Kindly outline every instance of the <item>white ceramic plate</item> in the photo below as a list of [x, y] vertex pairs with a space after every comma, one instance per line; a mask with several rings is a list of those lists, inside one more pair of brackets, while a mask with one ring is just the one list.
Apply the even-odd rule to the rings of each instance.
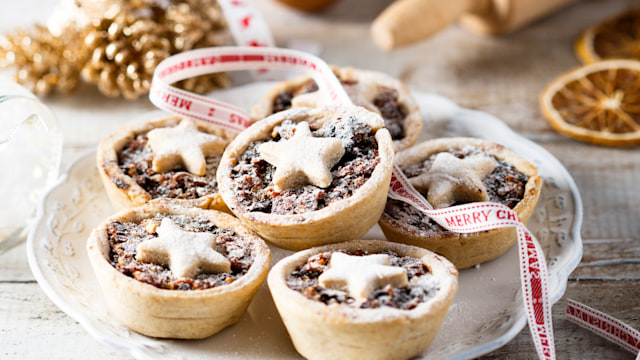
[[[265, 286], [260, 289], [245, 315], [240, 322], [205, 340], [191, 341], [154, 339], [132, 332], [112, 318], [106, 307], [85, 252], [85, 242], [91, 229], [114, 212], [103, 189], [95, 164], [94, 154], [88, 154], [71, 167], [64, 178], [46, 195], [39, 207], [37, 222], [29, 236], [27, 246], [29, 263], [36, 279], [53, 302], [76, 320], [95, 338], [145, 359], [208, 358], [237, 359], [294, 359], [299, 357], [292, 346]], [[544, 183], [542, 195], [528, 226], [544, 248], [549, 268], [551, 301], [556, 302], [564, 293], [569, 275], [581, 260], [582, 246], [579, 231], [582, 219], [582, 205], [576, 185], [564, 167], [544, 149], [511, 131], [503, 122], [487, 114], [461, 108], [441, 96], [416, 93], [416, 97], [425, 119], [425, 127], [421, 135], [422, 139], [447, 136], [470, 136], [488, 139], [505, 145], [537, 166]], [[517, 250], [515, 246], [498, 259], [460, 272], [458, 293], [439, 333], [430, 347], [420, 358], [429, 359], [469, 359], [495, 350], [515, 337], [526, 324], [521, 295]], [[216, 93], [216, 98], [249, 108], [266, 90], [269, 84], [253, 84]], [[384, 238], [377, 225], [367, 234], [366, 238]], [[287, 252], [274, 248], [274, 260], [282, 258]]]

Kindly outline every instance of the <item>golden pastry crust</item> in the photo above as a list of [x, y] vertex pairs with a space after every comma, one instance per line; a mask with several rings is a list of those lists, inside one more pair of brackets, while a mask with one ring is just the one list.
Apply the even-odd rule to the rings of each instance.
[[[239, 221], [230, 215], [217, 211], [181, 207], [174, 204], [149, 204], [118, 213], [107, 219], [91, 232], [87, 245], [88, 255], [99, 284], [112, 314], [126, 326], [140, 333], [150, 336], [168, 338], [195, 339], [207, 337], [240, 320], [254, 295], [266, 277], [270, 263], [270, 250], [263, 240], [241, 225]], [[250, 242], [254, 260], [246, 274], [229, 284], [202, 290], [166, 290], [134, 279], [121, 273], [113, 267], [108, 259], [110, 250], [107, 234], [107, 224], [114, 221], [140, 222], [157, 214], [169, 214], [193, 217], [204, 217], [220, 228], [234, 230], [237, 234]]]
[[[154, 129], [177, 126], [182, 118], [175, 116], [169, 116], [156, 119], [145, 120], [130, 124], [124, 126], [102, 140], [98, 147], [96, 158], [97, 166], [103, 183], [112, 205], [116, 211], [127, 209], [144, 204], [151, 201], [158, 202], [172, 202], [183, 206], [217, 210], [229, 212], [220, 195], [216, 192], [194, 199], [182, 199], [160, 198], [155, 199], [132, 178], [123, 172], [120, 168], [118, 162], [117, 152], [121, 150], [139, 134], [148, 132]], [[210, 134], [216, 135], [224, 139], [230, 139], [232, 135], [213, 125], [201, 121], [196, 123], [198, 130]]]
[[[379, 109], [373, 104], [379, 85], [397, 91], [398, 95], [397, 100], [406, 116], [402, 122], [403, 126], [403, 136], [393, 141], [394, 151], [403, 150], [415, 144], [422, 129], [423, 121], [418, 105], [405, 85], [400, 81], [384, 73], [348, 67], [332, 66], [333, 71], [341, 81], [357, 81], [356, 85], [344, 87], [356, 105], [362, 106], [372, 111], [380, 113]], [[308, 76], [301, 76], [279, 83], [275, 86], [252, 108], [251, 117], [254, 122], [262, 119], [272, 114], [274, 101], [282, 92], [289, 92], [300, 87], [312, 79]], [[319, 97], [318, 91], [299, 95], [293, 100], [293, 107], [301, 106], [318, 107], [324, 105]]]
[[[423, 247], [447, 257], [459, 270], [494, 259], [508, 250], [517, 240], [516, 228], [504, 228], [468, 234], [459, 234], [447, 232], [424, 231], [418, 228], [395, 219], [385, 212], [380, 219], [379, 224], [387, 240]], [[499, 144], [474, 138], [442, 138], [424, 142], [397, 154], [396, 163], [404, 170], [409, 166], [425, 160], [431, 154], [461, 149], [467, 146], [473, 146], [483, 150], [500, 160], [512, 165], [528, 177], [524, 190], [523, 198], [512, 209], [521, 221], [526, 224], [535, 207], [541, 192], [542, 181], [535, 166]]]
[[[437, 333], [457, 290], [457, 271], [453, 265], [443, 257], [421, 248], [384, 241], [370, 240], [355, 240], [314, 248], [293, 254], [277, 263], [270, 271], [267, 282], [274, 301], [297, 351], [307, 359], [406, 359], [417, 355], [428, 347]], [[403, 310], [387, 307], [372, 309], [363, 309], [344, 304], [326, 304], [320, 301], [312, 300], [287, 285], [287, 277], [313, 255], [332, 250], [357, 250], [358, 248], [372, 252], [391, 250], [402, 256], [409, 256], [421, 259], [438, 282], [437, 292], [434, 296], [411, 310]]]
[[[394, 155], [390, 136], [387, 130], [383, 128], [382, 120], [378, 115], [360, 107], [346, 108], [297, 108], [277, 113], [256, 123], [241, 133], [227, 146], [219, 167], [217, 175], [220, 193], [230, 210], [244, 223], [255, 231], [262, 237], [279, 247], [291, 250], [299, 250], [327, 243], [344, 241], [362, 236], [374, 225], [384, 209], [391, 173]], [[334, 202], [320, 209], [300, 214], [290, 214], [284, 215], [255, 211], [251, 212], [241, 205], [233, 188], [232, 169], [252, 141], [269, 139], [274, 128], [286, 120], [296, 123], [304, 121], [314, 124], [321, 124], [334, 118], [353, 116], [365, 122], [375, 133], [379, 161], [370, 177], [348, 197]]]

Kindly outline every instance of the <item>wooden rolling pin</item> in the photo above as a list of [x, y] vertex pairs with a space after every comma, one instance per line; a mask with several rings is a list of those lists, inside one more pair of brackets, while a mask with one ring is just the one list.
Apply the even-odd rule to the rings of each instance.
[[383, 50], [390, 50], [397, 47], [413, 43], [423, 39], [459, 20], [464, 26], [477, 33], [495, 35], [515, 30], [544, 15], [576, 0], [396, 0], [376, 18], [372, 25], [371, 30], [374, 43]]

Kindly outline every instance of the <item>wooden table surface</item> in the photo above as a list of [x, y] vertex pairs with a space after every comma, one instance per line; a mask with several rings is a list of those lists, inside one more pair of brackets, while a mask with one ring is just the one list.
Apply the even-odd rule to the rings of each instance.
[[[559, 74], [579, 64], [573, 52], [573, 42], [582, 29], [600, 20], [639, 3], [631, 0], [587, 0], [579, 1], [517, 32], [499, 37], [480, 37], [454, 25], [425, 42], [388, 53], [379, 51], [369, 39], [369, 24], [390, 0], [343, 0], [326, 12], [315, 15], [305, 15], [268, 0], [255, 1], [265, 15], [279, 46], [285, 46], [294, 40], [310, 40], [322, 45], [321, 56], [331, 63], [348, 65], [382, 71], [402, 79], [412, 90], [435, 93], [449, 98], [462, 106], [487, 112], [503, 120], [518, 133], [538, 143], [560, 160], [575, 179], [583, 199], [584, 219], [581, 232], [584, 246], [584, 255], [579, 267], [571, 274], [565, 295], [553, 308], [556, 347], [558, 359], [633, 359], [634, 355], [567, 321], [564, 316], [567, 297], [584, 303], [614, 316], [635, 328], [640, 328], [640, 148], [608, 148], [580, 143], [556, 134], [544, 119], [538, 105], [538, 95], [545, 85]], [[0, 358], [19, 359], [91, 359], [131, 358], [129, 354], [94, 340], [79, 324], [56, 307], [47, 297], [34, 279], [27, 263], [24, 244], [0, 256]], [[80, 93], [69, 97], [60, 96], [44, 99], [60, 119], [64, 133], [63, 170], [82, 153], [95, 148], [99, 140], [135, 116], [154, 109], [145, 98], [133, 102], [102, 98], [93, 87], [85, 86]], [[0, 15], [0, 29], [3, 33], [20, 24], [25, 25], [46, 19], [56, 1], [28, 0], [5, 5]], [[532, 359], [537, 357], [526, 327], [514, 340], [482, 359]], [[113, 118], [96, 108], [117, 108], [121, 117]]]

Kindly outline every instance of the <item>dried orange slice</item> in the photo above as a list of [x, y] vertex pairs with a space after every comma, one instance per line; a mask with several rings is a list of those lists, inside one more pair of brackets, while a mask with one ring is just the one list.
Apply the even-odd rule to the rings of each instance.
[[615, 59], [598, 62], [580, 67], [558, 77], [547, 86], [540, 96], [541, 109], [553, 128], [561, 133], [579, 140], [602, 145], [616, 146], [640, 144], [640, 61]]
[[585, 30], [575, 43], [575, 51], [579, 59], [586, 64], [605, 59], [620, 58], [636, 59], [640, 60], [640, 8], [628, 10], [614, 17], [599, 23]]

